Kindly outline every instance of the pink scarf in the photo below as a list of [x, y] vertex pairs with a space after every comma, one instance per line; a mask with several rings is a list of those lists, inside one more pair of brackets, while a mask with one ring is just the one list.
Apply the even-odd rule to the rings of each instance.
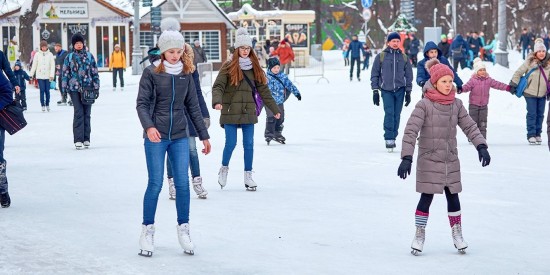
[[434, 88], [435, 89], [429, 89], [425, 92], [425, 96], [433, 102], [439, 103], [445, 105], [449, 105], [453, 103], [455, 99], [456, 91], [456, 87], [455, 89], [454, 85], [451, 91], [448, 95], [444, 95]]

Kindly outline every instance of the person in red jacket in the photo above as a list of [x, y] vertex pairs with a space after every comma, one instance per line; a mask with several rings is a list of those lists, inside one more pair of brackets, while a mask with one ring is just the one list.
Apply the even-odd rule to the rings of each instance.
[[275, 54], [279, 56], [279, 58], [281, 66], [281, 70], [284, 70], [284, 73], [288, 75], [291, 63], [292, 62], [294, 61], [295, 56], [293, 51], [290, 45], [284, 40], [282, 40], [279, 44], [278, 48], [275, 52]]

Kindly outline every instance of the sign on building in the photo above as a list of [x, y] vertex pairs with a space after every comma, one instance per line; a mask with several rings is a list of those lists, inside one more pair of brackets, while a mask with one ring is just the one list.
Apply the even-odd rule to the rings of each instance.
[[53, 19], [81, 18], [88, 18], [89, 16], [88, 6], [87, 3], [44, 3], [42, 6], [42, 18]]
[[284, 27], [284, 38], [287, 38], [289, 42], [290, 42], [292, 47], [308, 47], [308, 24], [285, 24]]

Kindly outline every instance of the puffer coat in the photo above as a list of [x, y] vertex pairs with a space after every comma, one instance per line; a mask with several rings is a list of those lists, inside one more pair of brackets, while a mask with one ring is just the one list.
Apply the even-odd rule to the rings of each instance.
[[[222, 104], [222, 108], [220, 118], [220, 123], [223, 127], [224, 124], [257, 124], [258, 118], [255, 113], [256, 107], [254, 99], [252, 95], [252, 89], [245, 79], [240, 82], [238, 86], [233, 86], [230, 82], [230, 78], [228, 70], [227, 62], [220, 71], [213, 85], [212, 92], [212, 107], [218, 104]], [[247, 70], [242, 72], [247, 75], [250, 80], [254, 82], [265, 106], [271, 110], [275, 114], [280, 113], [277, 105], [271, 94], [267, 84], [260, 84], [255, 81], [253, 70]]]
[[488, 76], [486, 77], [482, 77], [476, 74], [470, 78], [470, 79], [462, 88], [464, 92], [471, 92], [469, 96], [469, 104], [480, 106], [484, 106], [488, 105], [489, 99], [490, 88], [506, 91], [509, 86], [492, 78]]
[[416, 105], [408, 121], [404, 132], [401, 156], [413, 156], [419, 133], [416, 182], [416, 191], [420, 193], [435, 194], [440, 194], [444, 192], [444, 188], [448, 187], [451, 193], [458, 193], [462, 191], [460, 168], [456, 138], [458, 125], [475, 146], [486, 143], [476, 124], [470, 117], [461, 100], [457, 98], [451, 105], [445, 105], [434, 102], [427, 98], [423, 98]]
[[[520, 77], [528, 73], [531, 69], [536, 68], [539, 66], [542, 66], [547, 79], [550, 79], [550, 59], [547, 52], [545, 59], [542, 61], [535, 57], [535, 53], [530, 53], [523, 64], [516, 70], [513, 76], [511, 81], [517, 85], [519, 83]], [[524, 97], [545, 97], [547, 92], [547, 85], [544, 78], [539, 68], [529, 75], [527, 87], [524, 92]]]

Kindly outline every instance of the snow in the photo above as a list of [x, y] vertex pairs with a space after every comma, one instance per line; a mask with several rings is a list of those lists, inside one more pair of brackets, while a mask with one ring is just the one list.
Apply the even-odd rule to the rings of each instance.
[[239, 11], [227, 13], [227, 17], [232, 20], [238, 20], [242, 16], [246, 14], [253, 15], [256, 19], [260, 19], [277, 17], [281, 17], [286, 14], [307, 15], [313, 15], [316, 13], [311, 10], [299, 10], [295, 11], [281, 10], [276, 10], [260, 11], [255, 9], [248, 3], [243, 5]]
[[[397, 177], [403, 128], [415, 104], [403, 109], [397, 152], [387, 153], [384, 147], [382, 126], [383, 108], [373, 105], [368, 71], [362, 72], [363, 82], [349, 82], [349, 67], [344, 67], [340, 51], [325, 52], [327, 83], [314, 77], [297, 78], [304, 99], [299, 102], [293, 97], [286, 104], [285, 134], [288, 144], [266, 146], [263, 140], [265, 112], [261, 115], [255, 131], [254, 177], [259, 186], [257, 192], [246, 192], [243, 185], [243, 151], [239, 141], [230, 165], [228, 185], [221, 191], [216, 181], [224, 143], [224, 132], [217, 124], [219, 113], [210, 109], [213, 124], [209, 130], [213, 149], [210, 155], [200, 157], [202, 175], [209, 194], [207, 200], [191, 199], [191, 236], [196, 245], [195, 256], [185, 256], [177, 242], [175, 204], [169, 198], [166, 184], [159, 198], [156, 221], [156, 251], [152, 259], [137, 256], [142, 210], [142, 200], [147, 182], [141, 127], [135, 111], [138, 77], [126, 72], [126, 92], [111, 92], [111, 73], [101, 73], [101, 94], [92, 111], [92, 148], [80, 151], [74, 149], [72, 137], [72, 108], [53, 106], [50, 113], [41, 113], [36, 89], [28, 88], [29, 111], [25, 112], [29, 125], [20, 133], [7, 137], [4, 155], [7, 160], [12, 207], [0, 210], [0, 274], [54, 273], [141, 274], [342, 274], [547, 274], [550, 268], [545, 247], [550, 243], [547, 196], [550, 192], [547, 138], [544, 132], [544, 146], [528, 146], [525, 136], [525, 101], [502, 91], [492, 91], [489, 111], [488, 142], [492, 160], [488, 167], [482, 168], [475, 150], [461, 133], [458, 137], [464, 191], [460, 195], [462, 208], [464, 237], [469, 244], [466, 255], [459, 255], [452, 243], [444, 196], [437, 194], [431, 208], [424, 251], [418, 258], [410, 255], [410, 245], [414, 235], [414, 211], [420, 195], [415, 192], [415, 171], [405, 181]], [[486, 63], [488, 72], [497, 79], [508, 84], [513, 70]], [[511, 68], [521, 65], [520, 55], [513, 50], [510, 54]], [[414, 84], [413, 101], [420, 100], [420, 88]], [[472, 72], [468, 69], [458, 72], [466, 82]], [[58, 93], [52, 90], [52, 103], [60, 99]], [[460, 98], [467, 104], [469, 94], [460, 94]]]

